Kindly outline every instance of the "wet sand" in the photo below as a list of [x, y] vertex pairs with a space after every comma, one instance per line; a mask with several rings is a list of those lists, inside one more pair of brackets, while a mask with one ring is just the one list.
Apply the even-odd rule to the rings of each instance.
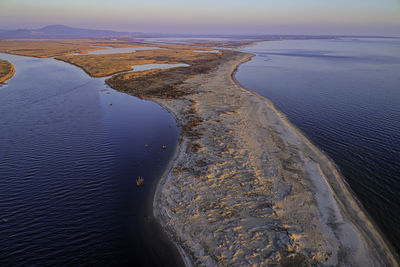
[[182, 131], [182, 136], [174, 158], [158, 185], [154, 200], [154, 214], [170, 237], [179, 248], [188, 265], [220, 266], [233, 265], [238, 266], [279, 264], [283, 266], [294, 266], [314, 264], [325, 266], [335, 265], [346, 266], [398, 266], [395, 256], [385, 239], [354, 198], [334, 164], [297, 129], [266, 99], [240, 86], [232, 76], [238, 65], [251, 59], [252, 55], [237, 53], [210, 73], [196, 75], [180, 85], [182, 91], [192, 92], [175, 99], [149, 98], [166, 108], [175, 118]]

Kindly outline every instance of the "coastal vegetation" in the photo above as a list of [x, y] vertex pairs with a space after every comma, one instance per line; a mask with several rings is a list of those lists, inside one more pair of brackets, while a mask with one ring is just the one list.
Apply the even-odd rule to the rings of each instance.
[[183, 90], [178, 85], [182, 84], [187, 79], [195, 75], [208, 72], [215, 68], [224, 60], [233, 54], [235, 52], [229, 51], [225, 51], [217, 54], [213, 53], [199, 53], [187, 52], [187, 57], [183, 52], [180, 56], [162, 57], [162, 59], [166, 59], [168, 63], [176, 62], [189, 64], [189, 67], [183, 67], [160, 70], [155, 69], [141, 72], [131, 72], [114, 76], [106, 80], [106, 83], [111, 87], [120, 91], [132, 94], [139, 97], [177, 98], [190, 93], [192, 91], [187, 88]]
[[12, 77], [14, 75], [15, 71], [13, 64], [10, 62], [5, 60], [1, 60], [0, 58], [0, 83], [2, 83], [6, 81]]
[[[179, 54], [185, 50], [192, 51], [198, 49], [206, 51], [213, 51], [208, 47], [224, 47], [235, 48], [255, 42], [253, 41], [188, 41], [185, 45], [161, 44], [148, 43], [130, 40], [119, 40], [97, 39], [68, 39], [58, 40], [26, 39], [22, 40], [14, 39], [0, 39], [0, 53], [7, 53], [17, 55], [44, 58], [75, 54], [85, 54], [91, 51], [104, 49], [110, 47], [115, 48], [138, 47], [150, 47], [179, 49]], [[143, 55], [148, 57], [148, 54]]]
[[[184, 63], [192, 66], [191, 69], [195, 68], [200, 71], [200, 65], [219, 57], [220, 53], [199, 53], [194, 51], [197, 47], [184, 46], [164, 45], [162, 49], [147, 50], [137, 51], [133, 53], [108, 54], [94, 55], [68, 55], [56, 57], [58, 59], [73, 64], [82, 68], [90, 75], [94, 77], [103, 77], [132, 70], [132, 66], [136, 65], [155, 64], [169, 64]], [[139, 77], [141, 75], [136, 74], [135, 77]]]
[[[17, 40], [9, 39], [1, 40], [0, 38], [0, 53], [7, 53], [16, 55], [36, 57], [41, 58], [45, 58], [78, 53], [86, 53], [90, 51], [103, 49], [106, 47], [126, 47], [143, 46], [143, 43], [123, 41], [102, 40], [80, 39], [56, 40]], [[151, 47], [151, 44], [147, 45]]]
[[[232, 55], [234, 51], [226, 50], [216, 51], [208, 47], [238, 47], [250, 43], [250, 41], [191, 41], [184, 45], [178, 44], [155, 44], [131, 41], [114, 40], [70, 39], [68, 40], [0, 40], [0, 52], [18, 55], [43, 58], [54, 57], [59, 60], [75, 65], [81, 68], [92, 77], [100, 77], [113, 76], [105, 80], [107, 84], [115, 89], [133, 94], [140, 97], [153, 96], [170, 98], [177, 97], [187, 93], [177, 88], [183, 81], [196, 74], [208, 72], [220, 64], [223, 60]], [[86, 54], [90, 51], [109, 48], [133, 47], [144, 47], [156, 47], [150, 50], [142, 50], [131, 53], [107, 54]], [[132, 72], [132, 66], [150, 64], [175, 64], [181, 62], [190, 66], [167, 69], [154, 69], [138, 72]], [[197, 51], [213, 51], [213, 53], [206, 53]]]

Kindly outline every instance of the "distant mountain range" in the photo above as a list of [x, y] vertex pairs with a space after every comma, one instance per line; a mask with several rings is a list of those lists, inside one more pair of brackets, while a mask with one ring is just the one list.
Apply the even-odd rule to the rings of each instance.
[[[96, 30], [92, 29], [76, 28], [63, 25], [50, 25], [39, 29], [26, 29], [8, 30], [0, 29], [0, 39], [5, 39], [9, 38], [22, 39], [30, 38], [41, 39], [58, 39], [81, 38], [102, 38], [106, 39], [111, 38], [125, 39], [140, 38], [150, 38], [173, 37], [191, 37], [195, 38], [199, 37], [203, 38], [212, 37], [223, 38], [254, 39], [271, 40], [288, 39], [333, 38], [348, 37], [361, 38], [366, 37], [370, 38], [379, 36], [344, 36], [322, 35], [242, 35], [210, 35], [188, 34], [147, 33], [139, 32], [123, 32], [108, 30]], [[391, 38], [390, 36], [385, 38]]]
[[6, 30], [0, 30], [0, 38], [63, 38], [108, 38], [124, 36], [133, 37], [141, 34], [142, 33], [122, 32], [107, 30], [98, 30], [78, 28], [71, 27], [63, 25], [52, 25], [37, 29], [28, 29]]
[[63, 25], [50, 25], [42, 28], [36, 29], [26, 29], [8, 30], [0, 29], [0, 39], [5, 39], [9, 38], [22, 39], [30, 38], [41, 39], [58, 39], [81, 38], [117, 38], [121, 39], [142, 38], [170, 37], [177, 37], [194, 36], [196, 35], [179, 34], [157, 33], [129, 32], [123, 32], [108, 30], [100, 30], [79, 28], [71, 27]]

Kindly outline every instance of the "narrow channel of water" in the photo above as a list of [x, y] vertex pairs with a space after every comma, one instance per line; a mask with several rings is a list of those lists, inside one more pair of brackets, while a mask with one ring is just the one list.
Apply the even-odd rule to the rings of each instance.
[[155, 64], [150, 64], [136, 65], [132, 66], [132, 69], [135, 71], [144, 71], [154, 69], [166, 69], [180, 67], [189, 67], [190, 65], [182, 63], [170, 64], [161, 64], [153, 63]]
[[[77, 67], [52, 59], [42, 59], [0, 54], [0, 58], [11, 61], [15, 65], [16, 75], [0, 88], [0, 241], [0, 266], [43, 266], [47, 265], [112, 266], [124, 265], [131, 266], [160, 266], [181, 264], [175, 251], [160, 233], [145, 204], [152, 200], [151, 194], [159, 178], [173, 155], [179, 133], [172, 116], [157, 104], [114, 91], [105, 85], [103, 79], [93, 79]], [[145, 177], [144, 187], [136, 187], [135, 181], [138, 176]], [[161, 149], [164, 144], [168, 149]]]
[[105, 47], [107, 48], [93, 51], [89, 51], [88, 54], [93, 54], [97, 55], [102, 54], [108, 54], [127, 53], [132, 53], [138, 51], [151, 50], [155, 50], [162, 49], [164, 48], [154, 47], [123, 47], [119, 48]]

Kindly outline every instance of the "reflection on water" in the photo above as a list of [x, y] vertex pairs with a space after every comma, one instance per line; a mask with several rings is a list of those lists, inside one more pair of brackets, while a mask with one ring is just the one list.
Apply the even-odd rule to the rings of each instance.
[[304, 132], [338, 164], [350, 186], [368, 211], [399, 250], [400, 246], [400, 175], [400, 39], [363, 39], [359, 40], [320, 40], [264, 42], [245, 49], [257, 55], [253, 60], [242, 65], [236, 75], [237, 80], [246, 87], [270, 99], [297, 126]]
[[163, 48], [155, 47], [131, 47], [115, 48], [111, 48], [110, 46], [110, 48], [92, 51], [89, 51], [88, 54], [108, 54], [127, 53], [132, 53], [137, 51], [152, 50], [156, 50], [161, 49]]
[[[0, 88], [0, 238], [0, 266], [66, 265], [107, 266], [130, 265], [153, 266], [176, 265], [173, 252], [155, 227], [151, 215], [151, 192], [171, 157], [177, 141], [178, 131], [172, 117], [157, 104], [119, 93], [105, 86], [103, 79], [94, 79], [87, 76], [81, 69], [54, 59], [41, 59], [0, 54], [0, 58], [13, 62], [16, 69], [15, 76], [4, 86]], [[135, 181], [138, 176], [145, 177], [145, 185], [137, 189]], [[162, 145], [168, 145], [164, 151]]]
[[231, 38], [207, 37], [161, 37], [159, 38], [144, 38], [145, 43], [146, 42], [153, 43], [160, 43], [179, 44], [186, 44], [191, 42], [200, 41], [206, 41], [204, 42], [211, 41], [225, 41], [236, 40], [235, 38]]
[[132, 66], [132, 69], [135, 71], [144, 71], [154, 69], [166, 69], [180, 67], [189, 67], [190, 65], [182, 63], [170, 64], [159, 64], [153, 63], [155, 64], [150, 64], [136, 65]]
[[218, 53], [221, 51], [217, 50], [207, 50], [209, 51], [205, 50], [193, 50], [193, 52], [202, 53]]

